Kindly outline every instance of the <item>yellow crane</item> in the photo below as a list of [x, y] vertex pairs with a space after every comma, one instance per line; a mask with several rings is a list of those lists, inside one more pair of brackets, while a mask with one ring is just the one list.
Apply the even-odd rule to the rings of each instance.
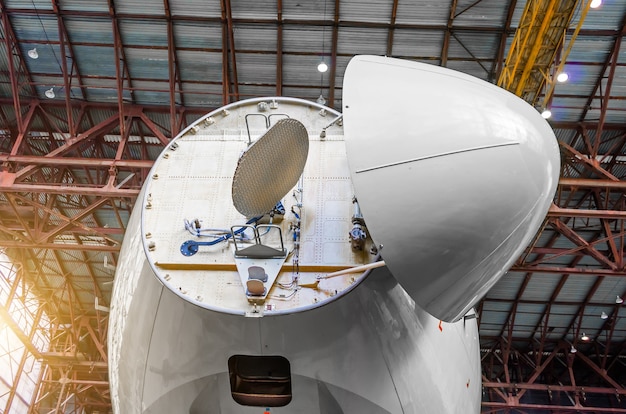
[[[556, 81], [556, 77], [562, 70], [567, 57], [584, 21], [591, 4], [591, 0], [528, 0], [521, 18], [502, 70], [499, 76], [497, 84], [522, 98], [531, 104], [545, 108], [549, 105]], [[567, 34], [568, 30], [577, 17], [576, 26], [570, 37]]]

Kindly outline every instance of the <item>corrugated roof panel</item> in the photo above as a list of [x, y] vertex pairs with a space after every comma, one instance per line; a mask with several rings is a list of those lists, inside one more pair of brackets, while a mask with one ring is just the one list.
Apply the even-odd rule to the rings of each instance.
[[334, 106], [329, 103], [326, 104], [341, 112], [342, 110], [342, 89], [340, 88], [335, 88], [335, 95]]
[[456, 27], [503, 27], [508, 11], [506, 7], [494, 7], [493, 3], [483, 1], [467, 0], [459, 0], [456, 6], [453, 25]]
[[327, 72], [323, 74], [317, 71], [317, 66], [322, 58], [315, 56], [300, 56], [285, 54], [283, 57], [283, 85], [286, 86], [313, 85], [311, 86], [327, 85], [327, 81], [329, 73]]
[[491, 301], [487, 299], [484, 303], [482, 309], [483, 313], [487, 311], [492, 312], [501, 312], [507, 314], [509, 313], [512, 307], [512, 303], [507, 301]]
[[[626, 177], [626, 164], [625, 160], [623, 156], [617, 158], [617, 162], [610, 170], [612, 174], [623, 179]], [[610, 199], [609, 206], [619, 206], [621, 201], [622, 200], [615, 199], [623, 196], [620, 194], [612, 193]], [[604, 163], [612, 161], [611, 155], [605, 161], [603, 161], [601, 165], [603, 165], [605, 169], [609, 169], [609, 165]], [[620, 248], [620, 242], [617, 243], [618, 248]]]
[[134, 93], [137, 103], [144, 104], [152, 104], [169, 105], [170, 101], [169, 94], [169, 80], [164, 78], [164, 81], [148, 81], [135, 79], [133, 83]]
[[[113, 103], [117, 103], [117, 90], [114, 86], [109, 88], [96, 88], [98, 89], [93, 88], [89, 89], [88, 95], [90, 101], [96, 102]], [[127, 94], [125, 93], [125, 99]]]
[[260, 85], [265, 84], [276, 85], [276, 57], [274, 54], [270, 55], [266, 54], [236, 53], [237, 62], [238, 82], [242, 84]]
[[49, 274], [48, 274], [46, 278], [48, 287], [52, 288], [53, 289], [57, 289], [61, 288], [64, 284], [65, 282], [65, 278], [59, 275]]
[[[512, 16], [511, 23], [511, 28], [516, 30], [519, 26], [521, 17], [525, 8], [525, 6], [527, 2], [523, 2], [517, 1], [515, 7], [515, 9]], [[507, 46], [507, 51], [508, 49], [508, 44]], [[510, 36], [511, 38], [514, 36]]]
[[596, 277], [583, 275], [570, 275], [564, 285], [556, 299], [558, 302], [569, 302], [580, 303], [582, 304], [590, 289], [596, 281]]
[[567, 328], [578, 311], [579, 307], [578, 305], [567, 305], [553, 304], [550, 309], [548, 320], [548, 326], [556, 329], [560, 329], [562, 333], [566, 327]]
[[383, 1], [369, 0], [365, 1], [357, 0], [342, 0], [340, 4], [340, 21], [358, 21], [367, 22], [390, 23], [391, 19], [393, 3], [389, 1]]
[[542, 274], [544, 275], [533, 274], [521, 298], [525, 300], [542, 301], [548, 301], [559, 283], [560, 279], [560, 275], [552, 275]]
[[498, 298], [511, 300], [515, 299], [520, 288], [524, 278], [523, 274], [517, 273], [507, 273], [490, 289], [487, 295], [488, 298]]
[[122, 44], [126, 46], [130, 46], [134, 45], [150, 47], [159, 46], [164, 47], [168, 47], [167, 32], [167, 22], [163, 20], [145, 19], [121, 19], [118, 19], [118, 25], [120, 32]]
[[64, 22], [67, 29], [70, 40], [73, 44], [81, 43], [112, 44], [114, 43], [112, 25], [110, 19], [99, 19], [91, 17], [90, 18], [82, 17], [69, 16], [64, 18]]
[[[62, 57], [60, 49], [58, 45], [32, 45], [32, 47], [36, 47], [39, 58], [35, 59], [25, 58], [25, 62], [29, 71], [33, 77], [37, 74], [57, 75], [55, 80], [57, 83], [62, 73], [61, 62], [62, 62], [61, 57]], [[23, 50], [24, 56], [26, 56], [28, 49]], [[68, 59], [68, 69], [71, 65], [71, 60]]]
[[[72, 275], [72, 285], [75, 291], [76, 292], [87, 295], [89, 294], [92, 295], [90, 302], [94, 302], [93, 296], [94, 288], [94, 281], [90, 278], [81, 278], [80, 276]], [[87, 302], [83, 302], [83, 306], [87, 309]], [[88, 304], [91, 305], [91, 303]]]
[[93, 290], [92, 288], [89, 292], [84, 292], [86, 291], [79, 290], [75, 292], [77, 299], [83, 306], [86, 310], [90, 310], [94, 308], [95, 302], [93, 292], [92, 294]]
[[51, 88], [55, 89], [54, 88], [53, 86], [46, 86], [38, 85], [34, 88], [36, 89], [37, 95], [40, 99], [45, 100], [50, 99], [45, 96], [45, 92]]
[[108, 13], [109, 11], [108, 0], [91, 0], [87, 1], [81, 0], [63, 0], [60, 4], [61, 10], [68, 11], [76, 11], [99, 12], [104, 12]]
[[544, 311], [545, 305], [540, 305], [523, 303], [519, 303], [515, 315], [514, 323], [515, 337], [527, 337], [531, 336], [543, 315]]
[[626, 277], [605, 277], [591, 299], [591, 302], [611, 305], [615, 305], [616, 297], [626, 292]]
[[44, 252], [42, 251], [39, 257], [39, 262], [45, 264], [46, 273], [61, 275], [64, 273], [60, 267], [59, 268], [58, 262], [54, 256], [54, 251], [49, 250]]
[[[157, 112], [151, 112], [147, 113], [148, 118], [155, 124], [158, 125], [169, 125], [170, 119], [170, 115], [169, 111], [165, 112], [166, 111], [161, 111]], [[159, 146], [159, 151], [163, 149], [161, 147], [159, 143], [158, 148]], [[152, 133], [148, 134], [152, 136]], [[145, 141], [148, 142], [152, 142], [150, 141]], [[152, 159], [156, 159], [154, 158], [149, 158]]]
[[334, 14], [334, 8], [335, 2], [326, 0], [309, 0], [307, 1], [283, 1], [283, 19], [288, 20], [292, 19], [309, 21], [314, 20], [321, 20], [332, 21]]
[[26, 15], [11, 15], [11, 21], [13, 30], [17, 38], [21, 40], [30, 40], [48, 43], [48, 41], [57, 42], [59, 41], [58, 32], [58, 22], [56, 16], [47, 14], [38, 16]]
[[414, 2], [399, 1], [398, 5], [396, 23], [401, 24], [439, 26], [446, 26], [450, 12], [451, 0], [426, 0], [428, 1]]
[[253, 19], [276, 19], [277, 15], [277, 0], [265, 0], [261, 2], [257, 0], [238, 0], [236, 1], [231, 1], [231, 12], [234, 19], [246, 18]]
[[[579, 247], [578, 245], [574, 243], [570, 240], [564, 237], [560, 237], [553, 243], [553, 247], [560, 249], [574, 249]], [[545, 245], [545, 242], [544, 244], [541, 245]]]
[[220, 90], [213, 93], [207, 94], [202, 94], [186, 93], [184, 97], [185, 105], [191, 107], [205, 107], [208, 109], [216, 108], [217, 107], [222, 106], [222, 92], [220, 86]]
[[490, 81], [492, 65], [490, 62], [484, 62], [461, 60], [451, 59], [453, 60], [448, 60], [446, 67], [455, 70], [474, 76], [478, 78], [486, 81]]
[[[125, 0], [123, 1], [115, 1], [115, 11], [118, 15], [123, 14], [148, 15], [155, 15], [164, 16], [164, 3], [160, 0]], [[179, 2], [170, 2], [170, 8], [173, 9]]]
[[323, 53], [330, 54], [331, 50], [332, 29], [328, 28], [324, 29], [321, 27], [312, 27], [308, 26], [302, 27], [291, 26], [284, 26], [283, 35], [283, 52], [309, 52], [321, 54]]
[[475, 59], [486, 60], [486, 66], [490, 68], [495, 55], [497, 55], [497, 51], [499, 47], [500, 37], [498, 34], [489, 32], [456, 32], [450, 39], [448, 53], [448, 58], [453, 59], [459, 59], [461, 58], [471, 60]]
[[47, 10], [52, 10], [52, 2], [45, 0], [4, 0], [4, 4], [6, 8], [11, 9], [13, 8], [18, 9], [24, 9]]
[[[113, 115], [117, 114], [117, 110], [105, 109], [99, 109], [90, 112], [90, 119], [93, 120], [94, 125], [104, 121], [109, 118]], [[83, 130], [87, 130], [93, 126], [85, 116], [81, 125]]]
[[[354, 55], [359, 54], [365, 54], [382, 55], [386, 54], [388, 34], [388, 30], [380, 28], [363, 28], [343, 27], [338, 30], [338, 45], [337, 52], [340, 54]], [[363, 38], [367, 38], [368, 42], [362, 42]]]
[[[551, 119], [552, 122], [578, 122], [583, 114], [586, 102], [586, 99], [576, 99], [561, 97], [555, 97], [550, 108], [552, 114]], [[575, 108], [581, 108], [578, 110]]]
[[[626, 2], [617, 0], [609, 1], [605, 0], [599, 8], [594, 9], [590, 9], [586, 16], [584, 23], [585, 29], [595, 30], [596, 29], [612, 29], [618, 31], [622, 29], [621, 26], [623, 17], [626, 13]], [[574, 19], [574, 24], [578, 23], [578, 18]]]
[[110, 77], [115, 78], [116, 73], [115, 70], [115, 52], [113, 47], [74, 46], [74, 52], [81, 75], [84, 79], [85, 84], [88, 80], [85, 78], [98, 76], [103, 77]]
[[341, 89], [343, 85], [343, 82], [345, 70], [349, 62], [353, 56], [342, 56], [338, 55], [335, 62], [336, 71], [335, 80], [334, 79], [336, 91]]
[[265, 26], [246, 24], [236, 24], [234, 37], [235, 39], [235, 47], [237, 50], [252, 51], [266, 51], [275, 53], [277, 46], [277, 29], [273, 26]]
[[[185, 115], [186, 125], [190, 125], [202, 116], [203, 115], [191, 114], [188, 113]], [[206, 113], [208, 113], [222, 105], [220, 103], [220, 105], [213, 107], [209, 107], [205, 108]]]
[[[198, 17], [221, 18], [221, 1], [189, 0], [183, 1], [185, 2], [170, 1], [169, 3], [171, 14], [175, 16], [191, 16]], [[160, 2], [161, 9], [164, 3]]]
[[187, 81], [222, 82], [222, 54], [214, 52], [200, 52], [179, 50], [177, 53], [177, 60], [181, 78], [183, 82]]
[[394, 32], [392, 55], [398, 57], [415, 58], [419, 59], [437, 57], [438, 64], [443, 45], [444, 35], [441, 31], [428, 30], [408, 29], [397, 28]]
[[135, 79], [160, 79], [169, 80], [169, 62], [168, 51], [164, 49], [141, 49], [127, 48], [125, 54], [127, 63], [131, 76]]
[[274, 96], [276, 95], [276, 89], [274, 86], [262, 85], [254, 85], [247, 84], [243, 85], [240, 85], [239, 88], [240, 99], [244, 99], [257, 97]]
[[583, 95], [589, 95], [594, 90], [596, 82], [600, 74], [602, 68], [598, 65], [585, 65], [573, 63], [565, 65], [563, 71], [567, 73], [569, 77], [568, 82], [556, 83], [554, 90], [554, 100], [559, 99], [563, 95], [574, 95], [578, 96]]
[[222, 50], [222, 30], [221, 23], [185, 21], [184, 22], [174, 21], [173, 26], [175, 40], [178, 48], [190, 48], [207, 49]]
[[[0, 53], [0, 70], [4, 72], [8, 72], [9, 64], [7, 51], [5, 42], [2, 42], [0, 47], [0, 51], [2, 51], [2, 53]], [[22, 53], [24, 53], [29, 48], [22, 48]], [[3, 36], [4, 32], [0, 32]], [[0, 85], [4, 84], [4, 82], [3, 81]], [[25, 53], [24, 56], [26, 56]]]
[[480, 324], [480, 340], [481, 346], [485, 346], [490, 347], [490, 343], [494, 342], [493, 337], [497, 336], [502, 328], [494, 324], [484, 324], [486, 325]]
[[328, 98], [328, 88], [323, 88], [320, 92], [320, 88], [307, 88], [297, 87], [283, 86], [283, 96], [293, 97], [308, 100], [315, 102], [319, 96], [321, 92], [325, 98]]
[[[591, 63], [604, 62], [607, 58], [613, 46], [613, 42], [605, 37], [593, 36], [579, 36], [577, 39], [568, 56], [568, 62], [585, 63]], [[589, 70], [598, 69], [592, 67], [584, 67]]]
[[195, 83], [187, 83], [183, 82], [182, 86], [185, 93], [185, 98], [186, 100], [188, 95], [216, 95], [221, 97], [223, 91], [223, 87], [221, 83], [201, 83], [203, 84]]
[[482, 313], [479, 321], [480, 325], [480, 331], [482, 336], [489, 335], [494, 336], [499, 335], [503, 327], [507, 322], [507, 318], [511, 308], [511, 303], [503, 302], [497, 302], [485, 301], [483, 304]]

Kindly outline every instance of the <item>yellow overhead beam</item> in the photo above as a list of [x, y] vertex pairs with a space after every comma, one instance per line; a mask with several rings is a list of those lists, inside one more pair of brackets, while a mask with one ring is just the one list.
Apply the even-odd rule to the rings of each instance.
[[[531, 104], [535, 105], [539, 99], [544, 85], [548, 85], [544, 95], [543, 106], [547, 106], [554, 88], [554, 78], [563, 67], [570, 50], [589, 9], [591, 0], [528, 0], [510, 48], [497, 84], [521, 97]], [[566, 33], [578, 11], [580, 15], [576, 28], [566, 45]]]

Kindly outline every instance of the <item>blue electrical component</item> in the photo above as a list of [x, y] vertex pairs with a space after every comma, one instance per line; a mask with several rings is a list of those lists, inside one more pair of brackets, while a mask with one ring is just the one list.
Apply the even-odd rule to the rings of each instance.
[[[181, 245], [180, 250], [183, 255], [188, 257], [195, 255], [198, 251], [199, 246], [211, 246], [226, 241], [232, 237], [233, 235], [236, 236], [244, 232], [245, 226], [231, 233], [227, 233], [216, 239], [211, 241], [206, 241], [206, 242], [190, 240], [186, 241]], [[257, 222], [261, 217], [260, 215], [259, 217], [255, 217], [247, 221], [246, 225], [252, 224]]]

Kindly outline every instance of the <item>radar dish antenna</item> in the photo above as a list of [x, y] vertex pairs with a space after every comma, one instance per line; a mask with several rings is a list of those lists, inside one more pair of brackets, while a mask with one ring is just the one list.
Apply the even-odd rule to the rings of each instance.
[[281, 199], [294, 187], [302, 173], [308, 156], [309, 142], [307, 130], [302, 123], [295, 119], [287, 118], [280, 120], [268, 130], [260, 138], [250, 145], [240, 158], [234, 174], [232, 185], [232, 198], [235, 208], [246, 217], [252, 217], [266, 214], [272, 210]]

